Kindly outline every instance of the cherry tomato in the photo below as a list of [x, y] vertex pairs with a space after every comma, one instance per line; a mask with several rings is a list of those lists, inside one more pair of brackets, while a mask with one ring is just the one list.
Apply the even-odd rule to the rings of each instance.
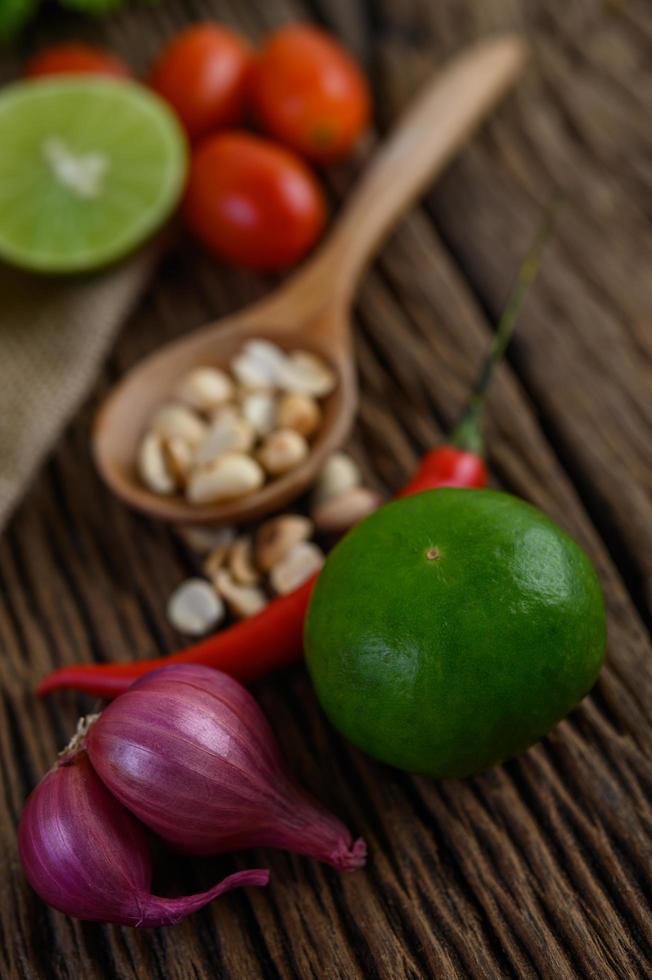
[[195, 24], [177, 35], [162, 52], [153, 67], [150, 79], [151, 86], [174, 107], [191, 138], [202, 136], [216, 129], [234, 125], [242, 119], [246, 92], [246, 80], [251, 58], [251, 50], [246, 40], [226, 27], [210, 23]]
[[46, 48], [30, 59], [25, 68], [25, 76], [34, 77], [56, 74], [97, 74], [118, 77], [130, 77], [132, 73], [120, 59], [104, 49], [80, 42], [72, 42]]
[[211, 137], [199, 146], [192, 159], [183, 210], [190, 228], [215, 255], [229, 262], [261, 270], [280, 269], [294, 264], [309, 250], [322, 231], [326, 217], [326, 204], [320, 185], [306, 165], [290, 151], [261, 137], [242, 132], [228, 132]]
[[323, 162], [345, 157], [369, 122], [371, 102], [368, 84], [359, 67], [337, 40], [319, 29], [306, 25], [294, 25], [281, 29], [269, 37], [254, 60], [250, 76], [249, 93], [252, 107], [259, 124], [270, 134], [312, 160]]

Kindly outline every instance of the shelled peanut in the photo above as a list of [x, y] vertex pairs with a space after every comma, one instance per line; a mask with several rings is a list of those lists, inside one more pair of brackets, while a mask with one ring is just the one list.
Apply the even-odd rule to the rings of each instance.
[[281, 514], [262, 523], [255, 532], [238, 533], [232, 526], [223, 526], [213, 535], [197, 536], [196, 529], [181, 532], [189, 543], [198, 545], [202, 552], [210, 542], [211, 546], [204, 555], [202, 570], [205, 578], [191, 578], [182, 583], [171, 596], [168, 603], [168, 619], [178, 630], [191, 635], [199, 635], [218, 626], [229, 612], [236, 619], [247, 618], [263, 610], [273, 596], [287, 594], [321, 568], [325, 557], [321, 548], [311, 540], [315, 528], [310, 518], [296, 514]]
[[153, 416], [139, 447], [138, 470], [142, 482], [153, 492], [162, 495], [184, 493], [190, 503], [198, 505], [230, 501], [250, 493], [297, 467], [310, 452], [310, 442], [318, 433], [322, 418], [321, 401], [335, 388], [337, 376], [325, 362], [310, 352], [298, 350], [287, 353], [267, 340], [250, 340], [232, 360], [228, 371], [212, 366], [196, 367], [181, 378], [169, 398]]
[[360, 470], [354, 460], [345, 453], [336, 453], [328, 459], [314, 487], [311, 500], [311, 517], [317, 530], [326, 535], [340, 535], [377, 508], [381, 502], [381, 496], [374, 490], [362, 485]]
[[349, 456], [338, 452], [328, 460], [313, 489], [310, 516], [296, 513], [280, 514], [265, 521], [256, 528], [238, 532], [233, 526], [180, 528], [179, 532], [187, 545], [203, 558], [202, 571], [205, 578], [194, 577], [180, 584], [168, 601], [168, 619], [179, 631], [191, 635], [200, 635], [219, 626], [229, 613], [236, 619], [247, 618], [261, 611], [274, 596], [286, 594], [297, 588], [322, 567], [325, 556], [322, 547], [312, 539], [315, 535], [331, 540], [344, 532], [381, 504], [381, 498], [375, 491], [362, 486], [359, 468]]

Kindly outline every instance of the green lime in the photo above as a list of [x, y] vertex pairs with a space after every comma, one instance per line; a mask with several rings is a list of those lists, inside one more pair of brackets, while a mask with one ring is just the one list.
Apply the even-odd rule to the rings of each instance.
[[602, 592], [593, 566], [579, 546], [540, 511], [513, 496], [488, 490], [439, 488], [388, 504], [353, 529], [331, 552], [316, 584], [306, 622], [306, 659], [318, 697], [332, 723], [352, 742], [376, 758], [411, 771], [438, 776], [458, 777], [473, 774], [520, 752], [547, 733], [592, 688], [604, 656], [606, 629]]
[[125, 255], [155, 231], [174, 208], [182, 191], [186, 167], [186, 144], [174, 115], [159, 98], [140, 85], [129, 81], [77, 76], [27, 81], [8, 86], [0, 95], [0, 257], [23, 268], [46, 272], [76, 272], [96, 268]]

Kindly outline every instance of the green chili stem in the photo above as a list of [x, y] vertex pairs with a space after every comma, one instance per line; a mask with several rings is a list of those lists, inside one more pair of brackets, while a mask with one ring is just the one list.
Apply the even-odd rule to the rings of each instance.
[[521, 265], [496, 329], [489, 352], [484, 362], [472, 394], [460, 419], [448, 440], [450, 444], [480, 455], [484, 455], [484, 440], [482, 430], [482, 421], [486, 395], [496, 363], [501, 360], [512, 336], [526, 297], [540, 267], [543, 250], [552, 233], [561, 201], [557, 198], [548, 207], [534, 239]]

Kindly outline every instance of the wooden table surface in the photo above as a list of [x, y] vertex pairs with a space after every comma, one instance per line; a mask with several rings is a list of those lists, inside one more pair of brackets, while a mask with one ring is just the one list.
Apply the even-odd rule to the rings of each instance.
[[[24, 800], [91, 702], [68, 692], [37, 702], [33, 684], [50, 669], [67, 662], [152, 656], [180, 645], [162, 610], [173, 586], [197, 566], [172, 532], [125, 510], [100, 484], [88, 456], [89, 429], [99, 399], [121, 372], [156, 345], [261, 295], [271, 283], [240, 272], [227, 272], [184, 241], [165, 260], [151, 288], [126, 326], [91, 397], [56, 448], [0, 542], [0, 861], [0, 974], [4, 978], [242, 978], [593, 977], [601, 979], [651, 975], [652, 692], [652, 233], [652, 14], [648, 0], [509, 0], [162, 0], [93, 25], [63, 16], [41, 23], [23, 41], [26, 52], [45, 38], [80, 33], [109, 42], [142, 68], [163, 39], [188, 20], [212, 13], [255, 36], [288, 18], [313, 18], [339, 33], [360, 57], [376, 88], [378, 131], [383, 132], [432, 66], [474, 38], [505, 27], [523, 30], [533, 42], [533, 63], [525, 81], [398, 230], [363, 282], [356, 319], [362, 402], [353, 445], [371, 480], [389, 491], [401, 484], [424, 449], [436, 443], [454, 420], [489, 342], [490, 331], [544, 202], [562, 188], [569, 200], [505, 366], [498, 374], [490, 403], [490, 464], [495, 484], [538, 504], [584, 545], [600, 569], [609, 611], [609, 659], [591, 696], [543, 742], [517, 760], [465, 782], [415, 778], [375, 763], [349, 747], [324, 721], [303, 669], [296, 667], [254, 688], [300, 778], [369, 842], [368, 869], [345, 878], [310, 861], [266, 851], [199, 861], [173, 860], [160, 877], [160, 888], [197, 891], [237, 867], [268, 865], [273, 873], [269, 889], [234, 892], [175, 928], [142, 932], [73, 921], [43, 905], [25, 884], [16, 854], [15, 827]], [[361, 161], [329, 175], [334, 205], [349, 186]]]

